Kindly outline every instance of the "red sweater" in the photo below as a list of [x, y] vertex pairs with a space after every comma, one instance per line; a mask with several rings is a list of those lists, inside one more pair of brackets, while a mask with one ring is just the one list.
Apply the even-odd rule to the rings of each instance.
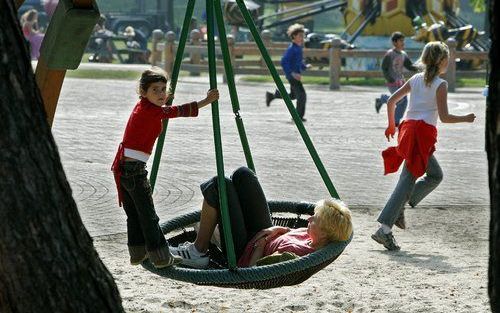
[[162, 119], [181, 117], [194, 117], [198, 115], [198, 109], [197, 102], [188, 103], [178, 106], [166, 106], [158, 107], [145, 98], [142, 98], [135, 106], [129, 118], [124, 134], [123, 140], [119, 147], [111, 169], [114, 172], [115, 180], [118, 190], [119, 204], [121, 207], [122, 199], [120, 189], [120, 176], [121, 174], [120, 165], [123, 159], [125, 148], [141, 151], [149, 155], [152, 151], [155, 142], [162, 130]]
[[384, 163], [385, 175], [390, 173], [397, 172], [403, 161], [406, 161], [406, 167], [415, 178], [422, 176], [425, 172], [427, 167], [429, 158], [435, 150], [435, 144], [437, 141], [437, 130], [435, 126], [426, 123], [422, 120], [407, 120], [402, 123], [399, 128], [398, 141], [398, 146], [388, 148], [382, 152]]
[[[311, 239], [307, 232], [307, 228], [301, 228], [293, 230], [275, 238], [269, 242], [266, 243], [262, 257], [270, 255], [276, 252], [282, 253], [285, 252], [292, 252], [299, 256], [303, 256], [315, 251], [316, 250], [309, 245]], [[238, 267], [248, 267], [254, 250], [255, 238], [251, 239], [238, 261]]]

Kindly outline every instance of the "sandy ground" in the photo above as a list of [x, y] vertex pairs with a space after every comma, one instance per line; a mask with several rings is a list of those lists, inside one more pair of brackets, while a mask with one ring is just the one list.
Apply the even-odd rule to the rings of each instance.
[[[322, 86], [306, 86], [308, 99], [306, 127], [325, 166], [342, 198], [352, 208], [355, 232], [353, 241], [336, 261], [300, 285], [269, 290], [241, 290], [198, 286], [157, 276], [142, 268], [128, 265], [124, 212], [116, 205], [116, 192], [109, 168], [136, 97], [134, 93], [136, 83], [128, 81], [66, 79], [57, 110], [53, 130], [63, 164], [83, 221], [93, 238], [100, 256], [116, 280], [126, 312], [445, 312], [474, 313], [488, 312], [487, 281], [489, 201], [484, 143], [484, 100], [480, 89], [462, 90], [449, 95], [450, 112], [457, 114], [475, 113], [478, 117], [475, 124], [440, 125], [436, 155], [446, 176], [440, 186], [415, 209], [407, 209], [407, 231], [395, 230], [395, 235], [402, 248], [401, 252], [388, 252], [369, 237], [377, 226], [375, 219], [397, 181], [398, 175], [383, 176], [380, 152], [388, 146], [383, 134], [385, 126], [385, 107], [378, 116], [373, 107], [373, 99], [386, 89], [367, 87], [342, 87], [341, 91], [333, 92]], [[263, 102], [265, 89], [272, 89], [272, 85], [240, 84], [237, 90], [258, 176], [269, 199], [316, 201], [328, 194], [283, 104], [275, 101], [268, 109]], [[209, 109], [201, 112], [198, 118], [171, 121], [154, 196], [157, 213], [163, 221], [198, 208], [201, 200], [198, 184], [216, 173], [210, 113]], [[226, 172], [243, 164], [244, 160], [228, 100], [227, 88], [221, 85], [221, 118]], [[179, 82], [176, 99], [179, 103], [201, 98], [208, 88], [207, 78], [201, 77]]]
[[161, 277], [151, 273], [140, 266], [134, 267], [127, 264], [126, 238], [124, 234], [105, 236], [95, 238], [95, 245], [102, 259], [113, 275], [120, 290], [126, 312], [427, 312], [488, 312], [487, 277], [488, 241], [487, 232], [478, 233], [479, 229], [487, 229], [488, 211], [487, 207], [465, 208], [450, 207], [446, 208], [427, 208], [407, 210], [408, 229], [394, 233], [403, 249], [399, 252], [388, 252], [371, 240], [370, 236], [378, 210], [372, 209], [354, 208], [355, 237], [341, 256], [333, 263], [300, 285], [267, 290], [244, 290], [198, 286]]

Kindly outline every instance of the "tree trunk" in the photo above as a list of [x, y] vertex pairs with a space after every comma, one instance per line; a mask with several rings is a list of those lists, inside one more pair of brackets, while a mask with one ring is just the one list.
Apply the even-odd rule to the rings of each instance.
[[489, 186], [490, 190], [491, 219], [490, 222], [490, 240], [489, 277], [488, 290], [492, 312], [496, 313], [500, 313], [500, 146], [499, 142], [500, 136], [500, 99], [499, 95], [500, 89], [500, 46], [499, 48], [500, 25], [496, 24], [495, 16], [500, 16], [500, 2], [493, 0], [489, 0], [490, 33], [492, 44], [489, 54], [490, 66], [491, 70], [489, 80], [489, 94], [487, 99], [486, 126], [486, 145], [488, 157]]
[[58, 155], [58, 151], [45, 116], [41, 96], [36, 84], [27, 49], [17, 18], [14, 0], [0, 1], [0, 232], [0, 312], [123, 312], [120, 296], [112, 277], [99, 258], [93, 246], [91, 238], [82, 223]]

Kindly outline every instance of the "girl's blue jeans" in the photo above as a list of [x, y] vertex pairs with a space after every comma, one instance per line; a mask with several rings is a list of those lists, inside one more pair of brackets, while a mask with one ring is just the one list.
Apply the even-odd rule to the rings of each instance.
[[127, 216], [127, 224], [128, 246], [145, 246], [147, 251], [153, 251], [168, 245], [159, 225], [159, 218], [156, 213], [153, 202], [151, 186], [147, 177], [146, 163], [138, 161], [126, 161], [121, 166], [121, 176], [120, 185], [123, 197], [123, 206]]
[[379, 223], [384, 224], [392, 228], [395, 222], [404, 208], [404, 205], [408, 202], [411, 207], [414, 207], [432, 191], [437, 187], [442, 180], [443, 176], [442, 170], [438, 162], [434, 156], [430, 156], [425, 174], [417, 180], [408, 170], [405, 163], [401, 172], [399, 180], [394, 190], [382, 211], [380, 213], [377, 220]]

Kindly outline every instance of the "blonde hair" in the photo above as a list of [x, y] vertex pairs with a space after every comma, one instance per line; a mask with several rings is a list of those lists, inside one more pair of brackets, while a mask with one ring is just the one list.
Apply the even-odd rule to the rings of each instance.
[[303, 33], [305, 32], [304, 27], [304, 25], [297, 23], [290, 26], [289, 27], [287, 31], [287, 36], [288, 34], [289, 38], [293, 39], [295, 35], [302, 32]]
[[424, 81], [427, 86], [430, 86], [435, 77], [439, 75], [440, 65], [443, 60], [449, 57], [449, 49], [447, 45], [441, 42], [435, 41], [426, 44], [424, 48], [421, 56], [419, 62], [425, 66], [424, 75]]
[[343, 202], [337, 199], [325, 199], [316, 203], [314, 211], [317, 217], [317, 223], [322, 234], [324, 234], [328, 242], [342, 241], [347, 240], [351, 236], [352, 230], [351, 212]]

